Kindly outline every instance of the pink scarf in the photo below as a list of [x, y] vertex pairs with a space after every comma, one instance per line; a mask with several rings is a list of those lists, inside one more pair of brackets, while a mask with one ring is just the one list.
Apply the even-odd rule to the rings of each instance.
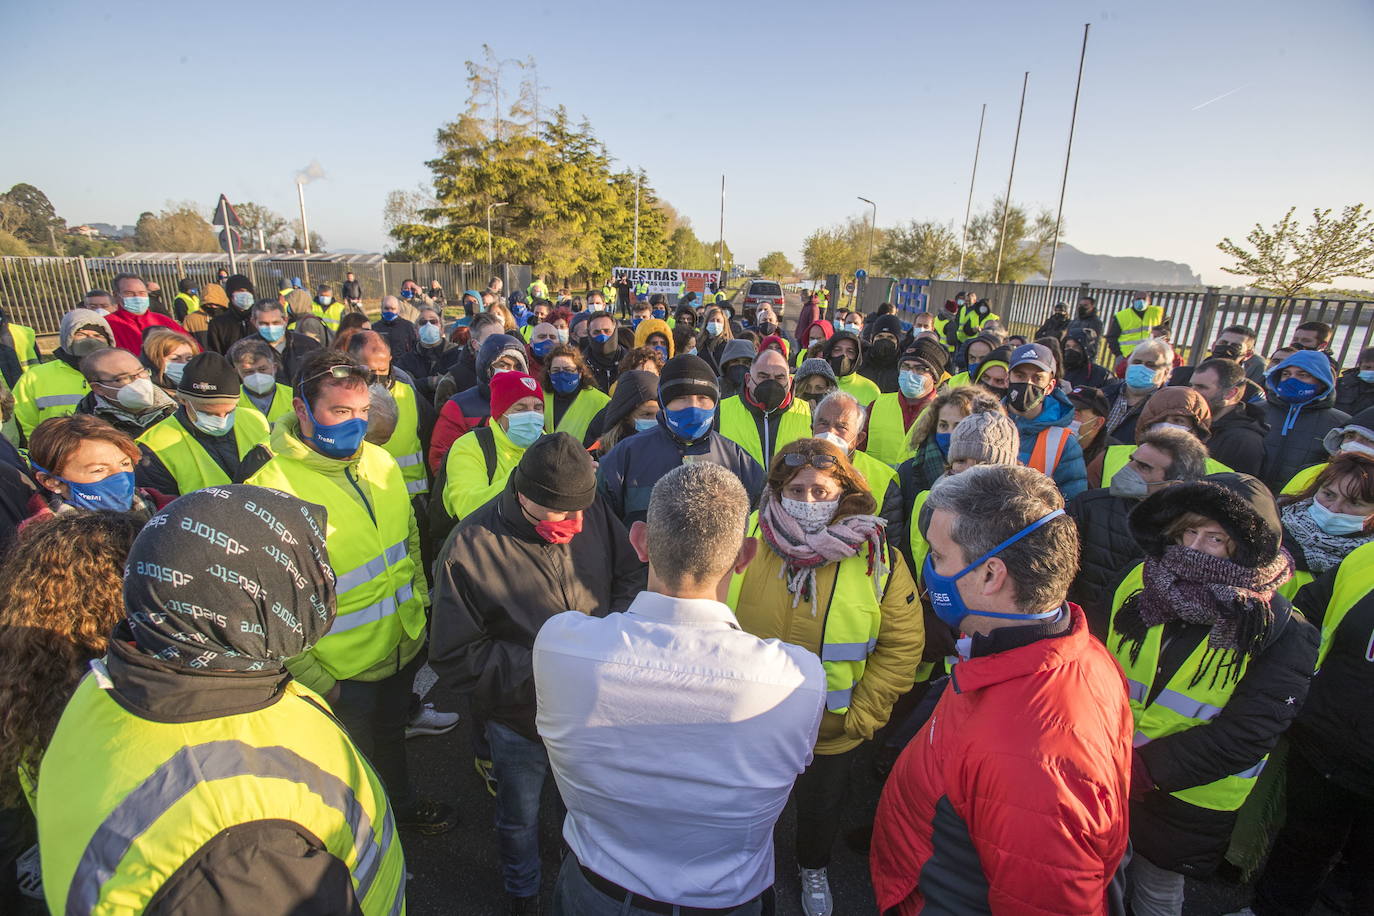
[[784, 567], [781, 575], [786, 578], [788, 591], [794, 595], [792, 606], [796, 607], [803, 596], [812, 601], [812, 616], [817, 614], [815, 571], [826, 564], [856, 556], [861, 546], [868, 545], [868, 573], [874, 584], [875, 595], [881, 598], [883, 576], [889, 571], [886, 564], [885, 519], [872, 515], [854, 515], [835, 521], [816, 533], [806, 533], [782, 507], [771, 491], [766, 489], [759, 510], [760, 530], [767, 545], [784, 560]]

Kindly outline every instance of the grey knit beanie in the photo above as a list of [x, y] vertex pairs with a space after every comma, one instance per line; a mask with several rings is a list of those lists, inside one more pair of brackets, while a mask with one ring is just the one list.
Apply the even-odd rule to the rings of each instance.
[[984, 464], [1012, 465], [1018, 463], [1019, 434], [1015, 423], [1005, 415], [993, 412], [973, 413], [959, 422], [953, 431], [947, 456], [950, 462], [961, 459], [971, 459]]

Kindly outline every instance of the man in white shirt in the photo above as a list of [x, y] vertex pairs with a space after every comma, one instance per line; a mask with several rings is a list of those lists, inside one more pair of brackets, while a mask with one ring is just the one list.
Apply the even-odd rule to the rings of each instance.
[[559, 875], [553, 912], [556, 916], [701, 912], [749, 916], [760, 913], [774, 880], [773, 828], [796, 778], [809, 763], [824, 704], [825, 675], [816, 655], [776, 640], [763, 641], [741, 630], [725, 602], [731, 575], [744, 570], [756, 552], [757, 542], [745, 536], [749, 499], [737, 476], [715, 464], [685, 464], [664, 475], [653, 488], [646, 521], [633, 524], [630, 543], [649, 565], [648, 586], [625, 612], [595, 619], [574, 611], [551, 617], [536, 637], [532, 661], [538, 701], [537, 726], [568, 813], [563, 832], [571, 851]]

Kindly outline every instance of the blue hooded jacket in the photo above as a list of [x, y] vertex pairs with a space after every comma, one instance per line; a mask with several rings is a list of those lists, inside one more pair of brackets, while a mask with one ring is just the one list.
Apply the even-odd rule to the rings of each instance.
[[[1296, 473], [1306, 467], [1327, 461], [1329, 457], [1323, 445], [1323, 439], [1330, 429], [1344, 424], [1350, 419], [1348, 414], [1334, 408], [1336, 395], [1335, 372], [1328, 357], [1317, 351], [1304, 350], [1293, 354], [1265, 374], [1266, 396], [1265, 418], [1270, 428], [1265, 438], [1265, 458], [1263, 480], [1277, 494]], [[1325, 386], [1315, 397], [1301, 404], [1287, 402], [1277, 392], [1278, 377], [1282, 370], [1291, 366], [1302, 369]]]
[[[1034, 449], [1036, 441], [1041, 432], [1051, 427], [1069, 427], [1074, 418], [1074, 407], [1063, 392], [1056, 388], [1045, 396], [1041, 412], [1033, 419], [1020, 416], [1008, 410], [1009, 415], [1016, 425], [1020, 436], [1018, 459], [1023, 464], [1028, 464]], [[1075, 436], [1071, 435], [1066, 443], [1062, 456], [1055, 468], [1052, 477], [1066, 501], [1087, 490], [1088, 484], [1083, 452]]]
[[[1302, 409], [1308, 405], [1329, 406], [1327, 395], [1333, 391], [1335, 386], [1335, 374], [1329, 359], [1322, 353], [1312, 350], [1300, 350], [1287, 358], [1265, 374], [1266, 388], [1273, 394], [1274, 399], [1290, 407], [1281, 429], [1280, 436], [1288, 435]], [[1305, 371], [1323, 384], [1325, 389], [1309, 400], [1299, 403], [1291, 403], [1283, 398], [1277, 391], [1279, 372], [1288, 367], [1295, 367]]]

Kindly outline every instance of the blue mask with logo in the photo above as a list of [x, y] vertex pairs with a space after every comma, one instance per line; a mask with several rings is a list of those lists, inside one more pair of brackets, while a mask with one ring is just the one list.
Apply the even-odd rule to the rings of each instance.
[[131, 509], [133, 496], [135, 492], [135, 475], [131, 472], [118, 472], [98, 481], [87, 483], [77, 483], [58, 476], [34, 464], [34, 470], [49, 474], [67, 485], [69, 489], [68, 504], [93, 511], [103, 511], [126, 512]]
[[634, 422], [634, 427], [636, 432], [643, 432], [655, 428], [658, 424], [656, 418], [636, 418]]
[[556, 371], [549, 374], [550, 381], [555, 391], [561, 394], [569, 394], [577, 391], [581, 383], [581, 374], [574, 371]]
[[258, 327], [258, 331], [261, 337], [270, 342], [274, 343], [281, 340], [285, 335], [286, 329], [284, 326], [270, 325], [263, 325]]
[[344, 459], [353, 455], [361, 446], [367, 430], [367, 420], [355, 417], [336, 424], [323, 424], [315, 418], [309, 402], [305, 400], [306, 412], [314, 428], [310, 440], [321, 454], [334, 459]]
[[535, 356], [541, 359], [545, 357], [554, 347], [558, 341], [545, 339], [531, 343], [531, 349]]
[[1279, 382], [1274, 389], [1279, 398], [1290, 405], [1303, 405], [1315, 399], [1321, 390], [1319, 385], [1296, 378], [1290, 377]]
[[1061, 608], [1037, 614], [1009, 613], [968, 609], [957, 588], [957, 581], [979, 567], [989, 559], [1032, 533], [1054, 519], [1065, 515], [1064, 509], [1057, 509], [1034, 522], [994, 547], [982, 556], [952, 576], [943, 576], [936, 572], [929, 553], [924, 561], [922, 574], [931, 606], [942, 622], [957, 629], [964, 618], [971, 615], [1001, 619], [1024, 620], [1039, 620], [1054, 617], [1061, 613]]
[[150, 306], [150, 298], [146, 296], [127, 296], [122, 299], [121, 306], [124, 310], [136, 315], [141, 315], [147, 312]]
[[935, 436], [936, 443], [942, 455], [947, 456], [952, 438], [952, 433], [936, 433]]
[[664, 410], [664, 416], [668, 427], [675, 435], [684, 440], [695, 441], [705, 436], [710, 429], [715, 415], [715, 409], [688, 407], [677, 410]]

